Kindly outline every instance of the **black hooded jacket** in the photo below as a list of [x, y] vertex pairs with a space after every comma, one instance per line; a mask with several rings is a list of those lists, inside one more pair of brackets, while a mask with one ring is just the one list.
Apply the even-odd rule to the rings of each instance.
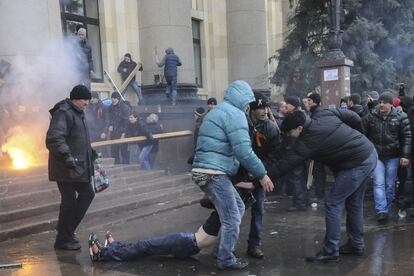
[[[68, 98], [59, 102], [49, 111], [52, 117], [50, 123], [46, 136], [46, 146], [49, 151], [49, 180], [61, 182], [90, 182], [90, 178], [94, 173], [93, 161], [96, 157], [96, 152], [92, 149], [88, 132], [86, 125], [84, 112], [79, 110]], [[71, 158], [75, 159], [76, 167], [68, 167], [65, 161]]]
[[312, 118], [307, 118], [302, 132], [290, 149], [288, 149], [284, 157], [273, 161], [272, 167], [268, 169], [268, 174], [272, 177], [279, 177], [306, 160], [311, 159], [326, 165], [334, 172], [357, 167], [362, 162], [367, 159], [374, 150], [374, 146], [362, 133], [362, 127], [361, 120], [357, 114], [348, 110], [332, 110], [317, 108], [312, 115]]

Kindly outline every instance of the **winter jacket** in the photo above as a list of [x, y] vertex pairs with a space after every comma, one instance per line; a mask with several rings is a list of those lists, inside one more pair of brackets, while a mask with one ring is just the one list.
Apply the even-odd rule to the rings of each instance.
[[121, 137], [122, 133], [125, 133], [128, 122], [128, 118], [130, 113], [130, 108], [124, 101], [120, 100], [117, 105], [113, 105], [111, 104], [108, 108], [108, 116], [109, 126], [113, 126], [113, 130], [111, 134], [111, 139], [117, 139]]
[[[49, 111], [52, 117], [50, 123], [46, 136], [46, 146], [49, 151], [49, 161], [48, 165], [50, 181], [67, 182], [90, 182], [90, 178], [93, 174], [94, 170], [92, 161], [96, 158], [96, 153], [91, 147], [89, 136], [85, 120], [84, 112], [80, 110], [68, 99], [59, 102]], [[67, 160], [73, 158], [77, 167], [72, 167], [67, 164]]]
[[90, 136], [91, 142], [100, 141], [101, 139], [100, 137], [102, 133], [106, 133], [107, 131], [108, 117], [108, 113], [102, 102], [100, 101], [96, 104], [90, 104], [86, 107], [85, 112], [86, 124], [88, 128]]
[[255, 153], [264, 164], [266, 168], [271, 161], [278, 156], [280, 152], [281, 142], [280, 130], [276, 123], [272, 122], [269, 118], [265, 120], [260, 120], [254, 124], [254, 131], [252, 137], [252, 143], [253, 149]]
[[[119, 65], [117, 69], [117, 72], [119, 72], [121, 76], [122, 81], [125, 81], [137, 65], [137, 63], [133, 61], [129, 62], [126, 62], [124, 59]], [[134, 76], [131, 81], [135, 81], [136, 79], [136, 77]], [[142, 66], [140, 66], [139, 71], [141, 71], [143, 70]]]
[[193, 168], [202, 168], [222, 171], [231, 176], [237, 173], [240, 163], [257, 178], [261, 179], [266, 174], [264, 166], [252, 149], [247, 120], [244, 107], [255, 100], [253, 93], [249, 85], [243, 81], [234, 81], [228, 88], [224, 97], [224, 102], [218, 105], [206, 115], [200, 128], [194, 160], [193, 164]]
[[333, 172], [358, 167], [362, 162], [368, 158], [374, 149], [372, 144], [359, 130], [363, 131], [360, 117], [355, 113], [348, 110], [330, 110], [319, 108], [312, 118], [307, 118], [302, 133], [295, 141], [291, 148], [287, 150], [285, 157], [274, 160], [271, 169], [268, 170], [271, 177], [279, 177], [285, 174], [306, 160], [311, 159], [329, 166]]
[[88, 41], [86, 40], [84, 41], [80, 41], [79, 43], [81, 51], [80, 56], [79, 65], [79, 69], [81, 73], [89, 76], [90, 71], [93, 71], [94, 69], [92, 55], [92, 50], [90, 45]]
[[147, 146], [151, 145], [153, 146], [153, 150], [151, 151], [155, 151], [158, 150], [159, 142], [159, 140], [157, 139], [153, 139], [153, 135], [156, 134], [162, 133], [163, 131], [161, 126], [159, 122], [156, 122], [152, 123], [145, 123], [144, 128], [144, 134], [147, 138], [147, 140], [143, 141], [140, 146], [144, 147]]
[[369, 115], [364, 118], [364, 128], [365, 134], [372, 142], [374, 144], [380, 159], [401, 158], [399, 157], [409, 158], [411, 150], [411, 132], [410, 123], [407, 116], [404, 112], [400, 111], [393, 107], [391, 107], [390, 114], [384, 117], [380, 114], [378, 108], [374, 109]]
[[169, 48], [165, 50], [166, 54], [163, 59], [158, 65], [160, 67], [164, 66], [164, 75], [166, 78], [177, 77], [177, 66], [181, 66], [182, 65], [180, 60], [178, 56], [174, 54], [173, 48]]

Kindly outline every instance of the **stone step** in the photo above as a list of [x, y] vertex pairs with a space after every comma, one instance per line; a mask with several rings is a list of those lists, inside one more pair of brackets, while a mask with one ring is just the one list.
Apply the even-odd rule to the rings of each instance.
[[[133, 194], [120, 200], [95, 200], [92, 204], [85, 217], [82, 224], [92, 226], [107, 219], [107, 221], [119, 221], [121, 212], [126, 212], [130, 214], [135, 210], [146, 210], [146, 216], [162, 209], [170, 209], [175, 206], [197, 202], [200, 198], [200, 189], [194, 185], [182, 184], [181, 185], [169, 188], [162, 189], [140, 194]], [[42, 214], [21, 219], [11, 222], [0, 224], [0, 241], [40, 232], [51, 230], [55, 227], [57, 222], [58, 210], [56, 209]], [[177, 202], [174, 204], [165, 204], [166, 201]]]
[[[177, 176], [164, 177], [153, 179], [148, 179], [144, 182], [138, 180], [138, 182], [132, 182], [123, 186], [119, 185], [115, 188], [110, 187], [108, 190], [97, 194], [94, 203], [103, 201], [105, 202], [110, 201], [123, 200], [134, 195], [152, 191], [161, 190], [161, 191], [166, 187], [172, 187], [184, 184], [190, 184], [190, 177], [186, 175], [179, 175]], [[46, 193], [40, 196], [51, 196], [44, 202], [39, 202], [30, 198], [30, 195], [25, 195], [28, 201], [20, 203], [14, 203], [12, 199], [1, 209], [0, 216], [0, 223], [4, 223], [31, 216], [33, 216], [59, 209], [60, 202], [60, 195], [58, 191], [50, 193]], [[136, 177], [132, 179], [137, 181]]]
[[[24, 193], [33, 192], [40, 190], [49, 189], [56, 186], [56, 184], [48, 180], [47, 175], [43, 177], [38, 179], [31, 180], [23, 179], [17, 179], [15, 182], [11, 181], [7, 184], [0, 185], [0, 198], [3, 198], [7, 196], [15, 195], [20, 193]], [[142, 170], [136, 165], [129, 165], [125, 166], [117, 166], [106, 169], [107, 174], [110, 179], [128, 174], [129, 173], [132, 175], [142, 175], [143, 178], [149, 178], [152, 176], [157, 177], [161, 175], [165, 175], [165, 172], [161, 170], [147, 171]]]
[[[34, 198], [40, 194], [56, 193], [58, 190], [57, 186], [55, 182], [45, 182], [39, 184], [35, 186], [31, 185], [25, 186], [24, 183], [17, 185], [11, 185], [6, 188], [2, 194], [0, 189], [0, 207], [4, 205], [3, 203], [8, 200], [15, 199], [24, 198], [30, 195]], [[148, 171], [139, 170], [135, 171], [130, 171], [122, 173], [108, 175], [110, 181], [110, 185], [114, 187], [124, 185], [133, 182], [144, 181], [153, 179], [165, 176], [165, 172], [160, 170], [154, 171]]]

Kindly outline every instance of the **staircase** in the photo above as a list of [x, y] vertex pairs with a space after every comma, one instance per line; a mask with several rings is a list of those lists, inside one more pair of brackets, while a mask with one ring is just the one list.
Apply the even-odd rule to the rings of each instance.
[[[166, 175], [165, 171], [158, 170], [152, 171], [144, 171], [137, 165], [114, 165], [113, 158], [106, 158], [103, 164], [110, 179], [110, 188], [96, 195], [80, 227], [90, 227], [98, 224], [107, 225], [141, 217], [192, 204], [197, 203], [202, 195], [200, 189], [191, 182], [191, 178], [188, 174], [174, 175]], [[57, 223], [60, 201], [60, 195], [56, 183], [48, 182], [46, 168], [35, 170], [24, 176], [16, 176], [0, 179], [0, 241], [54, 229]]]

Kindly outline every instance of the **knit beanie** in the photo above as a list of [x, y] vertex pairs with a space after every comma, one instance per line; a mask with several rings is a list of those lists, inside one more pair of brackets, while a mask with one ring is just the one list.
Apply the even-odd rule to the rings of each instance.
[[380, 102], [383, 101], [384, 103], [388, 103], [392, 105], [393, 104], [393, 100], [394, 96], [391, 92], [383, 92], [380, 96], [378, 101]]
[[284, 132], [287, 132], [300, 126], [304, 126], [305, 122], [306, 122], [306, 118], [305, 114], [301, 111], [294, 111], [286, 116], [283, 121], [281, 126], [281, 130]]
[[80, 99], [90, 100], [91, 98], [91, 93], [87, 87], [83, 85], [78, 85], [74, 87], [70, 93], [70, 98], [71, 100]]
[[117, 92], [113, 92], [111, 95], [111, 98], [121, 99], [121, 95]]
[[195, 114], [198, 116], [202, 116], [204, 114], [205, 110], [203, 107], [199, 107], [195, 110]]
[[211, 105], [209, 104], [213, 105], [217, 105], [217, 101], [213, 96], [211, 99], [210, 97], [207, 101], [207, 105]]
[[374, 100], [378, 100], [379, 98], [379, 93], [376, 91], [372, 91], [368, 93], [368, 97], [369, 96]]
[[301, 106], [301, 102], [299, 98], [295, 96], [288, 96], [287, 98], [286, 96], [285, 102], [286, 104], [290, 104], [296, 108], [300, 107]]
[[307, 98], [311, 99], [315, 104], [319, 105], [321, 102], [321, 97], [320, 95], [316, 93], [311, 93], [313, 94], [310, 94]]
[[128, 58], [132, 59], [131, 56], [131, 54], [130, 53], [126, 53], [124, 56], [124, 57], [128, 57]]

